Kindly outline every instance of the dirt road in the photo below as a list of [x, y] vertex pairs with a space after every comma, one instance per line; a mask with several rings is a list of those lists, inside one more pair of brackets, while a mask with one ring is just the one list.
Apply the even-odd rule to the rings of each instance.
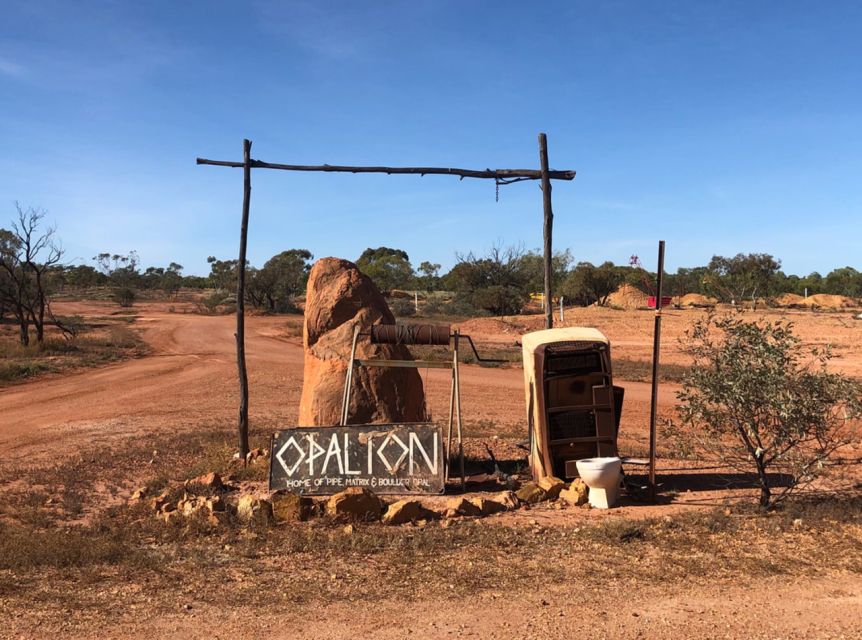
[[[237, 394], [233, 317], [167, 313], [156, 306], [140, 306], [135, 325], [152, 350], [149, 356], [75, 374], [40, 380], [0, 390], [0, 410], [3, 426], [0, 436], [0, 449], [4, 458], [15, 458], [37, 445], [40, 451], [68, 449], [74, 441], [92, 436], [117, 437], [126, 433], [232, 424], [235, 418]], [[285, 318], [249, 317], [247, 327], [247, 348], [250, 383], [250, 420], [253, 427], [268, 428], [294, 424], [302, 382], [303, 356], [300, 336], [287, 334]], [[523, 372], [518, 368], [489, 369], [465, 364], [462, 371], [463, 404], [467, 425], [475, 430], [518, 436], [524, 435]], [[644, 383], [622, 382], [627, 394], [622, 427], [625, 442], [644, 444], [650, 388]], [[427, 389], [432, 417], [441, 418], [448, 408], [449, 380], [445, 370], [421, 371]], [[661, 398], [664, 409], [672, 407], [674, 386], [664, 385]]]

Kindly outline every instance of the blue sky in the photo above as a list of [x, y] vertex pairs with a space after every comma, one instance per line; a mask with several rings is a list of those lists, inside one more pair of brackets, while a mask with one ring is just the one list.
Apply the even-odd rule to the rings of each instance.
[[[206, 256], [235, 257], [241, 204], [241, 170], [195, 166], [195, 156], [239, 160], [244, 136], [254, 140], [253, 157], [274, 162], [459, 166], [469, 168], [536, 167], [538, 131], [548, 132], [551, 167], [579, 171], [575, 182], [555, 184], [555, 247], [570, 247], [577, 260], [626, 262], [634, 252], [652, 267], [657, 239], [667, 240], [667, 267], [703, 265], [713, 255], [762, 250], [782, 259], [786, 272], [804, 273], [848, 265], [862, 268], [857, 248], [862, 227], [862, 8], [859, 2], [536, 2], [273, 2], [68, 2], [3, 0], [0, 49], [0, 227], [14, 214], [14, 201], [47, 209], [71, 260], [87, 260], [100, 251], [138, 251], [145, 266], [181, 262], [189, 273], [207, 273]], [[355, 259], [367, 245], [405, 248], [415, 265], [426, 259], [451, 267], [456, 252], [483, 251], [495, 242], [537, 248], [541, 245], [541, 195], [534, 182], [503, 187], [497, 204], [492, 182], [441, 177], [324, 175], [261, 171], [254, 172], [249, 256], [256, 266], [285, 248]]]

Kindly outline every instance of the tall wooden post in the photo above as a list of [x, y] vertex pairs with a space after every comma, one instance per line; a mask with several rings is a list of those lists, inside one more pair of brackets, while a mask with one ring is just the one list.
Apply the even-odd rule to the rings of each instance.
[[248, 382], [245, 353], [244, 328], [246, 257], [248, 225], [251, 189], [251, 163], [250, 152], [252, 144], [251, 140], [245, 139], [243, 143], [243, 166], [244, 184], [241, 229], [238, 264], [237, 293], [236, 306], [237, 310], [236, 321], [236, 331], [237, 361], [240, 390], [240, 398], [238, 424], [239, 456], [244, 463], [249, 451], [248, 418]]
[[547, 146], [547, 138], [545, 133], [540, 133], [538, 137], [541, 172], [541, 185], [543, 196], [544, 224], [543, 230], [544, 248], [544, 295], [545, 329], [553, 328], [552, 279], [553, 274], [552, 263], [552, 238], [553, 218], [551, 192], [551, 182], [549, 174], [549, 166]]
[[652, 373], [651, 397], [649, 433], [649, 491], [652, 499], [656, 498], [656, 475], [655, 471], [656, 461], [656, 426], [660, 345], [661, 341], [661, 316], [663, 288], [662, 289], [664, 264], [665, 241], [659, 241], [656, 295]]

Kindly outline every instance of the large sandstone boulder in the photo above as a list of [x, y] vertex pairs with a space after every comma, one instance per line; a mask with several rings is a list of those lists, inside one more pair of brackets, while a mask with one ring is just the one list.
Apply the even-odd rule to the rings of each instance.
[[[305, 351], [304, 378], [299, 411], [299, 426], [327, 426], [340, 424], [343, 392], [354, 328], [359, 325], [361, 332], [368, 332], [373, 324], [395, 324], [395, 319], [382, 295], [372, 281], [351, 262], [335, 258], [323, 258], [315, 263], [310, 272], [307, 288], [303, 340]], [[426, 419], [424, 391], [419, 373], [416, 369], [405, 368], [361, 367], [354, 370], [349, 420], [350, 424], [417, 422]], [[406, 345], [372, 345], [368, 339], [360, 337], [357, 349], [357, 358], [412, 359]]]

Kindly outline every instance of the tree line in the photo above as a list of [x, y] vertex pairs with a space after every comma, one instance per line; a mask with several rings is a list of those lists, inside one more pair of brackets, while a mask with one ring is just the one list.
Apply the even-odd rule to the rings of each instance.
[[[358, 266], [384, 290], [448, 291], [454, 294], [454, 304], [498, 315], [518, 313], [533, 294], [543, 291], [543, 259], [541, 253], [513, 247], [494, 246], [484, 254], [456, 254], [457, 262], [448, 273], [440, 274], [440, 265], [423, 261], [415, 271], [405, 251], [383, 247], [365, 250], [357, 261]], [[786, 274], [781, 268], [781, 261], [767, 253], [741, 253], [731, 257], [713, 256], [707, 265], [693, 268], [680, 268], [674, 273], [665, 273], [663, 295], [679, 296], [690, 293], [697, 293], [728, 303], [767, 299], [786, 293], [809, 295], [823, 293], [862, 298], [862, 273], [849, 266], [835, 269], [824, 276], [817, 272], [804, 276]], [[609, 261], [596, 265], [589, 262], [574, 262], [570, 249], [553, 254], [552, 267], [555, 292], [572, 305], [606, 304], [610, 295], [625, 283], [649, 294], [655, 294], [656, 273], [643, 268], [637, 256], [632, 256], [628, 265], [617, 265]]]
[[[209, 290], [202, 303], [211, 308], [235, 303], [237, 261], [210, 256], [208, 276], [183, 275], [183, 266], [171, 261], [167, 266], [142, 268], [137, 253], [99, 253], [87, 264], [65, 264], [55, 228], [44, 225], [45, 211], [18, 207], [10, 229], [0, 228], [0, 321], [10, 315], [18, 325], [21, 344], [29, 344], [32, 330], [38, 343], [44, 339], [46, 321], [63, 325], [51, 312], [50, 296], [67, 289], [105, 288], [119, 305], [132, 305], [141, 291], [160, 291], [170, 297], [184, 287]], [[440, 264], [424, 261], [414, 268], [406, 251], [388, 247], [366, 248], [355, 262], [385, 294], [392, 296], [396, 312], [408, 316], [413, 306], [397, 297], [397, 291], [422, 292], [427, 314], [471, 315], [476, 314], [510, 315], [520, 313], [532, 296], [543, 290], [543, 260], [540, 252], [496, 245], [482, 254], [456, 254], [456, 264], [444, 274]], [[714, 256], [705, 267], [683, 268], [665, 275], [665, 295], [702, 294], [726, 302], [754, 301], [787, 293], [806, 295], [825, 293], [862, 298], [862, 273], [849, 266], [833, 270], [824, 276], [816, 272], [800, 277], [781, 270], [781, 261], [766, 253], [739, 254], [731, 257]], [[554, 291], [572, 305], [606, 304], [610, 295], [625, 283], [652, 295], [656, 274], [644, 269], [635, 255], [628, 264], [575, 262], [569, 249], [553, 254]], [[289, 312], [297, 309], [297, 299], [303, 295], [314, 255], [306, 249], [288, 249], [273, 256], [259, 268], [247, 263], [247, 302], [253, 307], [271, 312]]]

